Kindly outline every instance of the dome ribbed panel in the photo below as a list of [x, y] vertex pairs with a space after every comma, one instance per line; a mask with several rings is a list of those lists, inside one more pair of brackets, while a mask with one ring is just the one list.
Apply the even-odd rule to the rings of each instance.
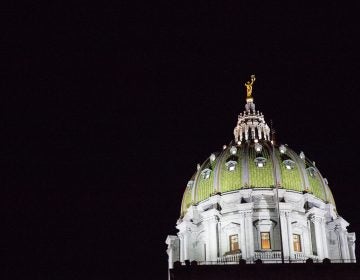
[[[321, 181], [320, 175], [316, 168], [307, 160], [306, 163], [306, 167], [307, 167], [306, 171], [308, 179], [310, 185], [309, 187], [309, 191], [315, 196], [323, 200], [324, 201], [326, 201], [326, 197], [325, 192], [323, 185]], [[316, 171], [314, 175], [311, 175], [309, 169], [309, 167], [311, 167], [315, 168]]]
[[[272, 159], [272, 147], [269, 142], [259, 141], [262, 146], [262, 152], [255, 152], [254, 143], [247, 142], [237, 147], [237, 151], [235, 155], [230, 154], [231, 145], [215, 157], [217, 158], [212, 162], [208, 159], [202, 164], [200, 168], [190, 180], [194, 181], [193, 186], [189, 185], [186, 188], [182, 199], [181, 208], [181, 216], [185, 215], [187, 210], [191, 205], [205, 200], [217, 192], [225, 193], [248, 187], [255, 188], [266, 188], [273, 187], [275, 183], [274, 175], [275, 177], [274, 165], [275, 163], [281, 185], [285, 190], [289, 190], [301, 192], [306, 189], [316, 197], [335, 206], [335, 202], [329, 186], [324, 181], [320, 173], [311, 161], [302, 159], [293, 151], [288, 146], [285, 154], [281, 154], [278, 147], [274, 147], [275, 155]], [[266, 163], [264, 167], [257, 167], [254, 161], [255, 157], [265, 157]], [[229, 171], [225, 163], [229, 160], [235, 160], [237, 163], [234, 171]], [[287, 169], [283, 161], [289, 159], [295, 162], [295, 169]], [[201, 172], [207, 169], [211, 170], [209, 178], [204, 178]], [[314, 168], [315, 172], [313, 176], [309, 172], [310, 167]]]
[[329, 203], [331, 203], [336, 209], [336, 206], [334, 198], [330, 189], [326, 184], [325, 186], [326, 196]]
[[203, 166], [201, 171], [205, 170], [207, 168], [211, 169], [210, 177], [208, 178], [204, 178], [200, 173], [200, 175], [197, 180], [196, 186], [195, 197], [195, 203], [199, 202], [206, 199], [211, 196], [214, 192], [214, 171], [215, 161], [211, 164], [209, 159]]
[[286, 157], [294, 161], [296, 166], [292, 169], [287, 169], [284, 163], [285, 157], [281, 155], [281, 154], [277, 149], [276, 154], [276, 156], [279, 162], [280, 167], [281, 179], [281, 186], [286, 189], [291, 190], [293, 190], [301, 192], [304, 190], [303, 185], [303, 181], [302, 183], [300, 169], [295, 159], [294, 159], [288, 154], [286, 154]]
[[[249, 150], [249, 161], [248, 165], [249, 175], [249, 183], [250, 187], [263, 188], [267, 188], [274, 185], [274, 179], [273, 166], [271, 158], [268, 150], [265, 145], [261, 152], [255, 152], [254, 145], [250, 145]], [[262, 157], [266, 158], [266, 163], [264, 167], [257, 167], [254, 161], [256, 157]]]
[[188, 186], [187, 186], [183, 196], [181, 210], [181, 217], [185, 215], [187, 210], [192, 204], [192, 187]]
[[318, 175], [312, 176], [308, 174], [308, 178], [310, 186], [309, 190], [313, 193], [313, 195], [325, 201], [326, 199], [323, 188], [321, 184], [320, 177], [319, 179]]
[[[241, 148], [237, 148], [237, 152], [234, 156], [230, 154], [230, 149], [228, 148], [225, 152], [219, 167], [220, 169], [219, 184], [220, 182], [220, 191], [222, 192], [226, 192], [240, 189], [243, 185], [242, 180], [242, 159], [243, 153]], [[227, 166], [226, 165], [227, 160], [232, 159], [234, 159], [235, 158], [237, 163], [234, 171], [229, 171]]]

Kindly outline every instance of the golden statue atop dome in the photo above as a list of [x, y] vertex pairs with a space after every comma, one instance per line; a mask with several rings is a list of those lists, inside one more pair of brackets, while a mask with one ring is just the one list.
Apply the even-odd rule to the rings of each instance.
[[252, 96], [252, 86], [255, 81], [255, 75], [251, 75], [251, 81], [247, 81], [245, 84], [245, 85], [247, 92], [247, 96], [246, 100], [248, 101], [252, 101], [253, 97]]

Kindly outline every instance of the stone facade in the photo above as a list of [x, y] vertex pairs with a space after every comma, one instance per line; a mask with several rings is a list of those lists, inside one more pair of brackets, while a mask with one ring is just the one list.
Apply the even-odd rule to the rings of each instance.
[[[309, 258], [321, 261], [326, 258], [336, 261], [355, 262], [355, 253], [354, 248], [355, 234], [347, 232], [348, 223], [337, 214], [333, 205], [326, 203], [310, 194], [297, 193], [275, 188], [276, 189], [248, 190], [240, 190], [235, 192], [215, 195], [195, 206], [191, 206], [189, 210], [183, 218], [179, 219], [176, 227], [179, 231], [178, 236], [169, 236], [167, 240], [170, 269], [175, 261], [195, 260], [207, 264], [224, 262], [228, 263], [238, 262], [239, 258], [244, 259], [248, 262], [254, 262], [257, 258], [269, 262], [281, 262], [281, 249], [285, 261], [303, 261]], [[262, 249], [261, 233], [270, 233], [270, 248]], [[230, 238], [229, 237], [237, 234], [239, 250], [233, 253], [230, 248]], [[294, 238], [295, 234], [299, 244], [295, 249]], [[276, 201], [277, 193], [279, 198], [278, 210]], [[280, 241], [282, 237], [282, 245]]]

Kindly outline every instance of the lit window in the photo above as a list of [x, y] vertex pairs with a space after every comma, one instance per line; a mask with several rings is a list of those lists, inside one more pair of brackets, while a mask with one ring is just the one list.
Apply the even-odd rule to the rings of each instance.
[[230, 171], [235, 171], [237, 163], [237, 162], [233, 160], [230, 160], [225, 163], [225, 164], [229, 172]]
[[207, 179], [210, 178], [211, 170], [207, 168], [208, 169], [204, 169], [201, 173], [203, 179]]
[[270, 233], [268, 232], [262, 232], [260, 233], [261, 235], [261, 249], [271, 249], [270, 237]]
[[295, 168], [295, 162], [291, 160], [287, 159], [289, 160], [284, 160], [283, 163], [285, 165], [286, 169], [290, 170]]
[[229, 165], [228, 170], [230, 171], [234, 171], [235, 169], [235, 165]]
[[265, 166], [266, 162], [266, 158], [262, 157], [258, 157], [254, 159], [254, 161], [257, 167], [261, 168]]
[[235, 235], [231, 235], [229, 236], [230, 250], [231, 252], [236, 251], [240, 250], [239, 249], [238, 235], [236, 233]]
[[294, 250], [295, 252], [299, 252], [303, 251], [301, 249], [301, 242], [300, 235], [296, 234], [293, 234], [293, 242]]

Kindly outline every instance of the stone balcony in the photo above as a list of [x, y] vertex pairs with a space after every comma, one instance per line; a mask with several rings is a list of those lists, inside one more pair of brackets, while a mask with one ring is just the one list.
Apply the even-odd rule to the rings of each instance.
[[239, 262], [242, 257], [241, 253], [237, 253], [235, 254], [231, 254], [219, 257], [218, 256], [217, 263], [223, 263], [230, 264], [234, 263], [235, 264], [239, 263]]
[[[253, 263], [259, 259], [263, 261], [261, 262], [268, 263], [282, 263], [281, 256], [281, 251], [255, 251], [254, 256], [250, 259], [246, 260], [247, 263]], [[216, 262], [211, 262], [213, 264], [238, 264], [242, 257], [242, 253], [237, 253], [235, 254], [230, 254], [218, 257]], [[309, 257], [315, 262], [319, 262], [318, 257], [313, 255], [307, 256], [302, 252], [295, 252], [291, 258], [285, 258], [284, 261], [286, 263], [304, 263]], [[204, 264], [210, 264], [210, 262], [202, 262]]]

